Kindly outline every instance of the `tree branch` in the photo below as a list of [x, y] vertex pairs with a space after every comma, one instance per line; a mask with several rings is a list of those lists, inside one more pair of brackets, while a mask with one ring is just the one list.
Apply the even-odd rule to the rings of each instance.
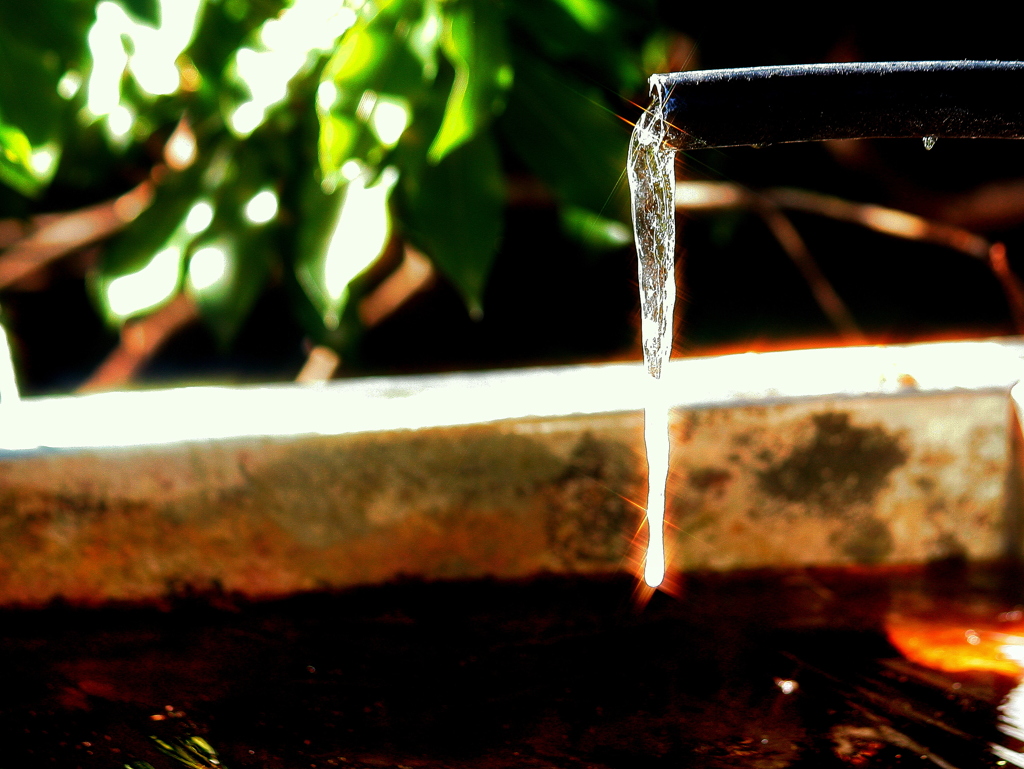
[[88, 380], [78, 388], [78, 392], [88, 392], [115, 389], [129, 383], [175, 333], [199, 317], [198, 307], [186, 294], [180, 293], [170, 302], [148, 316], [129, 322], [122, 328], [120, 343], [106, 358]]

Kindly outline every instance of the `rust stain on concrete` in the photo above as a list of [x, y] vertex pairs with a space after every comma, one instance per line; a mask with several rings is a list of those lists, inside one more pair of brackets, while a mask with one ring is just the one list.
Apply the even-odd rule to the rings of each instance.
[[643, 461], [631, 447], [638, 425], [621, 426], [621, 417], [579, 432], [579, 421], [534, 434], [484, 426], [274, 441], [269, 439], [211, 446], [175, 446], [91, 454], [43, 454], [0, 469], [0, 603], [37, 605], [58, 597], [85, 604], [114, 600], [144, 600], [185, 590], [222, 590], [260, 597], [386, 581], [402, 575], [429, 579], [526, 576], [544, 571], [615, 570], [629, 547], [625, 532], [636, 528], [639, 513], [627, 501], [641, 488]]

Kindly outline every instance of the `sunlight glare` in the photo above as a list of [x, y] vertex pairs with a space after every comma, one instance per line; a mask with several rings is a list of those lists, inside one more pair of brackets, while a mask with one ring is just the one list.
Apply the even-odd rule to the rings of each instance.
[[201, 291], [211, 288], [220, 282], [228, 275], [230, 266], [227, 252], [220, 246], [207, 246], [196, 251], [190, 259], [188, 274], [190, 284], [196, 291]]
[[359, 161], [354, 159], [350, 159], [343, 164], [340, 170], [341, 172], [341, 176], [347, 181], [353, 181], [363, 172], [363, 166]]
[[155, 29], [145, 24], [136, 23], [131, 33], [135, 49], [128, 66], [142, 90], [153, 96], [174, 94], [178, 90], [181, 80], [176, 60], [191, 42], [194, 36], [203, 0], [161, 0], [159, 17], [161, 21], [160, 27]]
[[110, 282], [106, 290], [107, 303], [112, 313], [122, 319], [159, 305], [173, 294], [177, 286], [182, 252], [179, 246], [169, 246], [156, 254], [147, 265], [135, 272], [117, 278]]
[[230, 118], [231, 126], [235, 133], [243, 137], [252, 133], [263, 121], [265, 117], [266, 110], [254, 101], [249, 101], [241, 104], [235, 109]]
[[[307, 69], [323, 54], [331, 51], [337, 38], [354, 24], [357, 17], [353, 9], [332, 0], [297, 0], [294, 4], [282, 11], [279, 16], [267, 20], [258, 31], [255, 47], [244, 47], [237, 51], [234, 64], [234, 74], [249, 91], [251, 99], [235, 108], [230, 117], [231, 128], [240, 136], [246, 136], [261, 125], [270, 109], [285, 99], [290, 80]], [[330, 93], [326, 90], [318, 93], [318, 103], [325, 102]]]
[[72, 99], [79, 91], [83, 82], [82, 76], [77, 71], [69, 70], [60, 78], [57, 87], [58, 94], [66, 100]]
[[248, 221], [254, 224], [262, 224], [270, 221], [275, 218], [278, 210], [278, 197], [272, 190], [266, 189], [259, 192], [250, 199], [245, 207], [245, 215]]
[[[129, 70], [142, 92], [150, 96], [171, 95], [179, 90], [181, 78], [176, 60], [193, 39], [204, 0], [161, 0], [159, 14], [161, 25], [157, 28], [136, 20], [117, 3], [104, 0], [96, 6], [96, 19], [87, 36], [92, 65], [88, 81], [87, 110], [93, 117], [111, 115], [121, 104], [121, 82], [125, 72]], [[71, 98], [77, 90], [74, 73], [69, 72], [62, 78], [59, 93], [65, 98]], [[132, 55], [128, 55], [123, 41], [126, 37], [131, 42]], [[111, 130], [116, 138], [125, 136], [127, 132], [117, 132], [111, 122]]]
[[128, 107], [124, 105], [118, 104], [107, 115], [107, 127], [112, 137], [116, 140], [120, 141], [125, 139], [131, 131], [135, 121], [135, 116], [133, 111]]
[[88, 79], [87, 106], [88, 112], [97, 117], [109, 114], [118, 106], [120, 99], [120, 81], [128, 62], [128, 56], [121, 38], [122, 34], [132, 23], [120, 6], [107, 0], [96, 5], [96, 19], [87, 36], [92, 62], [92, 68]]
[[333, 81], [325, 80], [319, 84], [316, 94], [316, 100], [318, 108], [323, 112], [328, 112], [334, 105], [337, 101], [340, 94], [337, 87]]
[[40, 178], [47, 178], [55, 168], [59, 153], [56, 145], [52, 142], [35, 149], [32, 153], [30, 160], [32, 169], [35, 175]]
[[330, 299], [334, 305], [342, 304], [347, 292], [349, 282], [375, 261], [386, 245], [390, 228], [387, 200], [398, 179], [398, 170], [389, 166], [383, 170], [375, 184], [367, 185], [370, 175], [368, 170], [348, 184], [324, 257], [324, 282]]
[[410, 118], [410, 111], [404, 100], [388, 97], [378, 97], [370, 116], [370, 125], [380, 142], [386, 149], [395, 145], [409, 124]]
[[180, 171], [189, 168], [195, 161], [198, 151], [196, 138], [187, 120], [183, 118], [178, 124], [164, 146], [164, 158], [170, 168]]
[[189, 211], [185, 220], [185, 231], [191, 235], [196, 235], [205, 231], [213, 221], [214, 213], [214, 209], [211, 203], [206, 200], [201, 200], [193, 205]]
[[[566, 415], [623, 414], [653, 407], [651, 393], [637, 382], [645, 375], [639, 363], [607, 363], [582, 366], [359, 379], [332, 383], [322, 390], [294, 389], [291, 385], [251, 387], [193, 387], [162, 391], [119, 392], [69, 397], [34, 397], [23, 400], [18, 414], [0, 412], [0, 448], [8, 450], [45, 446], [54, 448], [134, 446], [252, 436], [349, 434], [374, 431], [408, 430], [528, 419], [532, 429], [562, 431]], [[775, 352], [672, 361], [665, 372], [673, 383], [663, 401], [675, 408], [722, 407], [778, 403], [778, 397], [854, 395], [889, 392], [879, 388], [877, 370], [896, 356], [921, 383], [923, 392], [1006, 389], [1021, 378], [1017, 345], [991, 342], [944, 342], [903, 347]], [[808, 390], [798, 371], [823, 371], [818, 393]], [[927, 368], [933, 365], [941, 380], [928, 381]], [[961, 627], [958, 642], [971, 651], [982, 648], [965, 643]], [[661, 590], [672, 581], [670, 570]]]

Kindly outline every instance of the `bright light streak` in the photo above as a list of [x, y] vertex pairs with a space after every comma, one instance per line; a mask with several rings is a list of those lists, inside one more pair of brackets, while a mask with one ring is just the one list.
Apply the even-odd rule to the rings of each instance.
[[332, 304], [342, 304], [346, 295], [349, 282], [375, 261], [386, 245], [390, 226], [387, 203], [390, 193], [398, 179], [398, 171], [391, 166], [383, 170], [376, 184], [367, 186], [369, 172], [349, 183], [339, 210], [336, 222], [326, 249], [324, 264], [324, 283]]
[[214, 209], [212, 205], [209, 201], [203, 200], [194, 204], [187, 215], [184, 226], [187, 233], [191, 235], [196, 235], [205, 231], [213, 221], [214, 213]]
[[182, 252], [178, 246], [169, 246], [156, 254], [146, 266], [136, 272], [116, 278], [108, 285], [106, 291], [107, 303], [112, 313], [121, 318], [126, 318], [156, 306], [172, 296], [177, 286]]
[[249, 200], [245, 207], [245, 216], [252, 224], [262, 224], [270, 221], [275, 218], [278, 210], [278, 197], [273, 191], [268, 189], [259, 192]]
[[[644, 429], [646, 452], [648, 464], [648, 498], [646, 507], [649, 538], [644, 569], [644, 580], [649, 587], [658, 587], [663, 582], [666, 570], [664, 539], [664, 526], [670, 453], [669, 411], [666, 399], [652, 398], [653, 402], [644, 408]], [[663, 380], [652, 380], [648, 386], [660, 386]]]
[[396, 144], [408, 125], [410, 118], [410, 111], [406, 103], [402, 100], [385, 97], [378, 97], [370, 116], [370, 126], [383, 146], [389, 148]]
[[118, 106], [120, 99], [120, 81], [129, 59], [120, 36], [133, 24], [122, 8], [115, 3], [105, 0], [96, 6], [96, 20], [89, 32], [87, 38], [92, 60], [92, 67], [88, 82], [87, 109], [94, 116], [108, 115]]
[[8, 411], [13, 404], [20, 402], [20, 394], [17, 381], [16, 371], [6, 329], [0, 323], [0, 407]]
[[636, 383], [640, 367], [621, 363], [562, 368], [367, 378], [331, 383], [319, 390], [289, 385], [250, 387], [200, 387], [27, 399], [16, 415], [0, 413], [0, 449], [46, 446], [56, 448], [147, 445], [253, 436], [332, 435], [490, 423], [498, 420], [551, 418], [559, 431], [565, 414], [618, 413], [639, 408]]
[[229, 273], [230, 265], [227, 253], [224, 248], [217, 246], [207, 246], [196, 251], [191, 257], [188, 274], [190, 283], [195, 290], [202, 291], [214, 286], [223, 280]]
[[[45, 446], [56, 448], [148, 445], [252, 436], [329, 435], [493, 423], [501, 420], [528, 419], [532, 429], [562, 431], [566, 415], [615, 414], [638, 411], [653, 400], [649, 391], [637, 384], [646, 376], [640, 363], [614, 363], [582, 366], [359, 379], [332, 383], [318, 390], [292, 386], [204, 387], [25, 399], [14, 416], [0, 408], [0, 447], [7, 450]], [[808, 366], [837, 372], [820, 393], [808, 393], [800, 381], [799, 395], [832, 399], [846, 374], [859, 374], [873, 386], [848, 392], [886, 397], [888, 391], [878, 388], [877, 371], [894, 356], [904, 358], [914, 376], [925, 376], [917, 364], [933, 362], [944, 378], [932, 392], [1004, 389], [1020, 378], [1020, 347], [1003, 342], [949, 342], [886, 348], [844, 348], [678, 360], [668, 365], [667, 403], [680, 407], [712, 406], [726, 408], [754, 403], [773, 404], [778, 396], [774, 365], [767, 370], [762, 363], [776, 360], [790, 370]], [[701, 380], [720, 369], [746, 380], [743, 393], [731, 386], [710, 394]], [[964, 642], [963, 628], [958, 628], [956, 641], [967, 649], [978, 649]]]

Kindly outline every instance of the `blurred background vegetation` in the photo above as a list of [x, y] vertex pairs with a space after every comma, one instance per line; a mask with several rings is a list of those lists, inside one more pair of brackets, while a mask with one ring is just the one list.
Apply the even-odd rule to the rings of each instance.
[[[714, 11], [646, 0], [36, 0], [30, 4], [0, 0], [0, 303], [25, 393], [43, 393], [171, 381], [261, 381], [342, 374], [353, 374], [638, 357], [635, 270], [623, 169], [631, 124], [646, 101], [646, 74], [680, 69], [862, 59], [1020, 58], [1012, 35], [985, 19], [904, 35], [855, 18], [814, 31], [768, 14], [725, 25]], [[786, 185], [892, 206], [1006, 243], [1011, 269], [1024, 217], [1024, 155], [1015, 143], [943, 142], [926, 154], [918, 143], [850, 142], [695, 154], [680, 161], [682, 177], [757, 189]], [[804, 212], [789, 219], [869, 340], [886, 341], [1014, 333], [1013, 304], [992, 265], [934, 243], [896, 241], [864, 228]], [[684, 212], [687, 288], [685, 351], [794, 345], [842, 338], [771, 222], [740, 205]]]

